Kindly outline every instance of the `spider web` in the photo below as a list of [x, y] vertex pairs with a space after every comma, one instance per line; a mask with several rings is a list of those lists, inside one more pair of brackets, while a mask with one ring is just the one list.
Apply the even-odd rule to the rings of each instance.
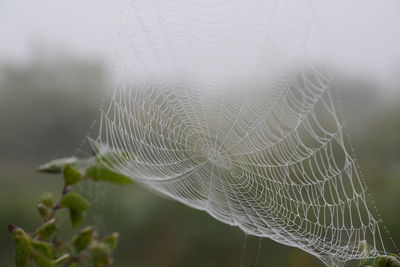
[[[204, 210], [219, 221], [240, 227], [247, 234], [269, 238], [286, 245], [297, 247], [318, 257], [328, 266], [343, 265], [346, 261], [385, 253], [380, 232], [381, 223], [373, 217], [367, 206], [366, 190], [355, 161], [346, 144], [343, 132], [344, 123], [338, 118], [334, 91], [330, 86], [331, 77], [328, 71], [314, 65], [308, 54], [310, 43], [318, 34], [318, 15], [312, 0], [253, 1], [135, 1], [128, 2], [124, 10], [121, 49], [120, 83], [115, 91], [110, 106], [102, 112], [100, 133], [96, 141], [119, 153], [113, 153], [114, 169], [127, 175], [144, 186], [196, 209]], [[369, 254], [358, 249], [360, 240], [367, 240], [371, 246]]]

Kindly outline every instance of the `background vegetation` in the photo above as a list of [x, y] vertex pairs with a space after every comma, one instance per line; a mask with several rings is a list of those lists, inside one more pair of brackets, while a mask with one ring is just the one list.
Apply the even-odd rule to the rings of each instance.
[[[2, 64], [0, 71], [0, 229], [0, 266], [12, 266], [12, 241], [6, 226], [10, 222], [33, 231], [41, 220], [35, 208], [41, 192], [61, 190], [62, 182], [58, 179], [35, 172], [37, 166], [51, 159], [73, 155], [89, 130], [89, 126], [97, 116], [103, 98], [107, 98], [107, 89], [112, 88], [109, 73], [101, 62], [82, 60], [70, 55], [60, 55], [56, 57], [42, 57], [18, 64]], [[286, 247], [267, 239], [261, 240], [249, 236], [243, 247], [245, 235], [239, 229], [222, 224], [203, 212], [194, 210], [156, 195], [137, 186], [118, 187], [99, 184], [82, 186], [81, 191], [93, 198], [96, 202], [86, 223], [94, 223], [99, 231], [107, 232], [120, 231], [120, 244], [115, 255], [115, 266], [121, 267], [136, 266], [238, 266], [241, 261], [244, 266], [275, 266], [322, 266], [318, 260], [298, 249]], [[400, 98], [398, 94], [387, 96], [366, 77], [347, 77], [337, 74], [335, 87], [341, 88], [345, 115], [359, 161], [371, 193], [386, 224], [394, 239], [400, 243], [400, 143]], [[78, 152], [78, 156], [85, 156], [84, 152]], [[89, 151], [84, 145], [81, 150]], [[92, 129], [94, 136], [97, 129]]]

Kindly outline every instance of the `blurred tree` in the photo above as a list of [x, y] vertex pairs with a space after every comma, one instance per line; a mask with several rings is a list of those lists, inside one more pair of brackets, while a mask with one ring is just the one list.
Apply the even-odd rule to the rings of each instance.
[[[93, 119], [97, 117], [101, 101], [105, 94], [106, 88], [110, 88], [109, 77], [105, 69], [101, 63], [82, 60], [69, 55], [64, 55], [57, 58], [36, 58], [25, 63], [4, 65], [0, 67], [0, 121], [2, 128], [0, 132], [0, 138], [2, 145], [2, 153], [0, 153], [0, 159], [7, 160], [15, 158], [19, 160], [37, 158], [39, 154], [42, 159], [55, 158], [73, 153], [79, 143], [85, 135]], [[48, 149], [43, 149], [43, 144], [47, 144]]]

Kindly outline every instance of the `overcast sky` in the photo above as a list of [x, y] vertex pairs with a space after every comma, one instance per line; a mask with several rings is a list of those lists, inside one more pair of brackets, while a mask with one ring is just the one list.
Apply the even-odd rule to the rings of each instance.
[[[115, 59], [113, 55], [117, 50], [117, 35], [120, 23], [120, 13], [126, 0], [0, 0], [0, 62], [7, 60], [24, 59], [32, 55], [32, 47], [42, 46], [50, 50], [65, 50], [78, 53], [82, 56], [89, 56], [102, 57], [111, 63]], [[400, 65], [400, 0], [324, 0], [325, 12], [322, 19], [328, 30], [326, 37], [329, 44], [329, 53], [333, 64], [346, 71], [363, 73], [373, 76], [380, 82], [387, 84], [393, 90], [399, 89]]]

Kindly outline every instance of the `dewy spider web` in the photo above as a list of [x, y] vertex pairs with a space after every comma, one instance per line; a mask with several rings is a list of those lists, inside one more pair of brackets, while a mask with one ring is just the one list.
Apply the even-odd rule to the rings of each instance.
[[320, 258], [327, 266], [342, 265], [347, 261], [368, 256], [358, 248], [360, 240], [367, 240], [371, 247], [369, 257], [385, 253], [380, 232], [381, 223], [372, 216], [366, 202], [366, 189], [361, 180], [354, 157], [349, 153], [343, 135], [343, 123], [338, 118], [328, 72], [315, 67], [308, 56], [309, 42], [316, 34], [316, 10], [311, 0], [254, 1], [143, 1], [133, 0], [124, 9], [124, 42], [120, 44], [123, 57], [121, 84], [116, 90], [110, 106], [102, 114], [100, 133], [96, 141], [111, 150], [122, 152], [113, 154], [116, 170], [125, 174], [144, 186], [194, 208], [204, 210], [221, 222], [240, 227], [247, 234], [270, 238], [280, 243], [300, 248]]

